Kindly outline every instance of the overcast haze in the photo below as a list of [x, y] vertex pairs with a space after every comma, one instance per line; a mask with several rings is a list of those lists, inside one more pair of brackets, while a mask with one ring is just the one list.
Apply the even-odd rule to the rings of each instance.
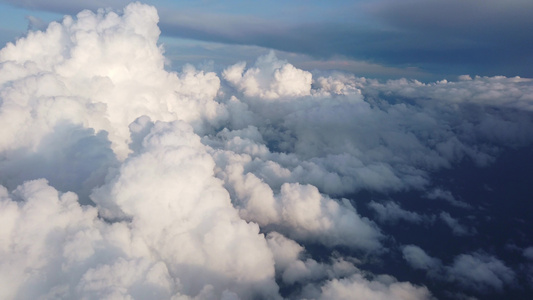
[[27, 1], [0, 1], [0, 299], [530, 299], [533, 295], [533, 192], [530, 187], [533, 162], [532, 4], [528, 1], [265, 1], [164, 1]]

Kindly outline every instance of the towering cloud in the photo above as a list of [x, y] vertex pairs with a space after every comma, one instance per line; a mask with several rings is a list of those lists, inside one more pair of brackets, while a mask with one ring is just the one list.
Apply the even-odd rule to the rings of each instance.
[[87, 11], [48, 25], [45, 31], [30, 31], [25, 37], [0, 49], [0, 299], [64, 298], [69, 299], [271, 299], [293, 298], [324, 299], [432, 299], [432, 294], [423, 282], [412, 283], [388, 274], [388, 270], [371, 272], [365, 269], [368, 265], [381, 266], [390, 258], [405, 264], [397, 253], [399, 249], [408, 265], [467, 292], [500, 291], [515, 283], [519, 275], [496, 256], [476, 249], [458, 255], [447, 265], [415, 245], [402, 246], [371, 218], [376, 216], [380, 226], [446, 223], [458, 237], [476, 233], [456, 212], [421, 212], [395, 199], [383, 201], [360, 197], [355, 193], [367, 192], [371, 195], [416, 191], [426, 200], [444, 199], [456, 209], [478, 209], [433, 181], [435, 173], [469, 160], [480, 166], [490, 166], [502, 151], [530, 145], [533, 141], [531, 79], [466, 77], [458, 82], [425, 83], [404, 80], [381, 82], [338, 73], [316, 74], [297, 68], [269, 52], [249, 68], [242, 61], [217, 74], [186, 65], [179, 73], [166, 70], [163, 46], [159, 45], [158, 14], [153, 7], [134, 2], [118, 12], [109, 10]]

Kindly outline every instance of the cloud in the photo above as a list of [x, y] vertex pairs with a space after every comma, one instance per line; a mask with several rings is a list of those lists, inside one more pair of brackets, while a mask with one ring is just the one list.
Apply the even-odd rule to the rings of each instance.
[[[182, 74], [168, 73], [164, 70], [164, 57], [161, 49], [156, 43], [160, 32], [157, 26], [158, 17], [156, 9], [136, 3], [126, 7], [122, 17], [113, 12], [106, 13], [102, 11], [95, 13], [84, 11], [78, 14], [76, 21], [67, 15], [61, 23], [52, 22], [45, 31], [29, 32], [27, 37], [20, 39], [14, 44], [9, 43], [0, 53], [2, 72], [0, 83], [11, 86], [2, 90], [3, 108], [2, 115], [4, 135], [0, 149], [5, 150], [20, 147], [35, 147], [43, 136], [50, 133], [57, 122], [66, 121], [99, 131], [106, 130], [118, 159], [124, 159], [128, 153], [129, 132], [128, 125], [141, 115], [146, 115], [155, 120], [169, 121], [179, 119], [194, 123], [199, 128], [204, 120], [210, 120], [216, 123], [221, 108], [213, 99], [218, 89], [219, 79], [214, 73], [204, 73], [187, 67]], [[41, 118], [31, 118], [32, 111]], [[203, 109], [195, 109], [199, 104]]]
[[424, 250], [417, 246], [413, 245], [408, 245], [403, 247], [402, 251], [404, 259], [408, 262], [410, 266], [416, 269], [420, 269], [428, 271], [430, 273], [437, 270], [441, 267], [441, 263], [438, 259], [428, 256]]
[[[531, 60], [531, 37], [521, 29], [531, 27], [530, 15], [533, 7], [528, 1], [514, 0], [504, 7], [494, 0], [482, 2], [474, 1], [466, 5], [461, 1], [438, 1], [426, 2], [417, 0], [400, 2], [382, 0], [370, 3], [337, 1], [328, 5], [311, 3], [303, 10], [293, 3], [276, 2], [276, 7], [282, 7], [283, 14], [266, 9], [260, 5], [256, 9], [230, 2], [224, 5], [204, 5], [200, 11], [193, 5], [180, 4], [176, 5], [160, 4], [162, 30], [166, 36], [229, 44], [262, 46], [269, 49], [306, 54], [324, 61], [337, 55], [365, 63], [379, 63], [381, 68], [413, 66], [429, 70], [441, 69], [440, 74], [461, 74], [472, 69], [479, 74], [492, 75], [504, 74], [508, 76], [518, 75], [531, 77], [531, 71], [526, 67]], [[126, 5], [127, 1], [118, 0], [108, 1], [79, 1], [74, 3], [58, 0], [44, 1], [4, 1], [15, 6], [64, 14], [73, 14], [85, 8], [95, 10], [102, 7], [118, 9]]]
[[108, 0], [86, 1], [67, 2], [60, 0], [45, 1], [33, 0], [24, 0], [20, 1], [6, 0], [2, 2], [10, 3], [16, 6], [28, 8], [34, 10], [42, 10], [46, 11], [59, 13], [64, 14], [75, 14], [82, 10], [87, 9], [95, 10], [99, 9], [106, 8], [120, 9], [126, 6], [130, 2], [123, 0]]
[[[11, 183], [12, 195], [3, 187], [3, 247], [1, 274], [10, 287], [2, 288], [5, 297], [27, 298], [48, 297], [73, 298], [91, 297], [98, 298], [144, 298], [150, 295], [166, 298], [173, 296], [214, 298], [237, 296], [251, 299], [257, 295], [278, 299], [278, 287], [274, 280], [274, 260], [258, 225], [247, 223], [239, 218], [221, 181], [213, 176], [214, 162], [192, 129], [202, 130], [203, 115], [218, 118], [217, 104], [213, 100], [219, 85], [218, 77], [188, 68], [182, 74], [168, 73], [163, 69], [164, 58], [156, 42], [159, 33], [155, 8], [136, 3], [126, 7], [122, 15], [111, 12], [81, 12], [76, 19], [67, 17], [60, 23], [52, 23], [45, 32], [30, 32], [27, 37], [5, 47], [0, 53], [3, 71], [14, 70], [2, 78], [2, 155], [3, 182]], [[80, 206], [76, 194], [59, 192], [43, 179], [27, 181], [41, 175], [60, 188], [88, 194], [96, 206]], [[196, 106], [207, 104], [201, 111]]]
[[[246, 298], [256, 295], [268, 295], [277, 298], [277, 286], [273, 279], [274, 272], [272, 255], [256, 224], [248, 224], [239, 218], [220, 182], [212, 176], [213, 161], [195, 147], [201, 147], [198, 137], [194, 138], [189, 125], [178, 123], [156, 123], [144, 140], [141, 154], [129, 158], [109, 183], [95, 190], [91, 197], [99, 207], [80, 206], [74, 193], [61, 194], [44, 180], [29, 181], [18, 187], [10, 196], [4, 187], [2, 191], [3, 222], [2, 277], [11, 282], [10, 289], [2, 289], [5, 297], [31, 298], [43, 295], [78, 298], [84, 295], [94, 297], [138, 297], [155, 294], [165, 298], [179, 294], [203, 297], [221, 295], [232, 285], [232, 292]], [[120, 222], [108, 223], [98, 218], [98, 213], [110, 219], [124, 219]], [[104, 201], [111, 201], [113, 205], [107, 205]]]
[[533, 260], [533, 247], [529, 247], [525, 249], [524, 248], [523, 254], [527, 259], [532, 260]]
[[468, 203], [461, 201], [457, 200], [450, 191], [441, 189], [442, 188], [436, 188], [427, 193], [426, 197], [429, 199], [441, 199], [446, 201], [452, 205], [458, 207], [468, 209], [468, 208], [472, 208]]
[[[457, 204], [454, 196], [433, 182], [436, 173], [466, 162], [489, 167], [505, 149], [523, 147], [533, 143], [530, 90], [533, 82], [527, 78], [475, 77], [457, 82], [379, 81], [338, 73], [315, 73], [302, 70], [271, 53], [261, 57], [251, 66], [238, 62], [218, 74], [188, 65], [178, 73], [165, 70], [164, 47], [159, 45], [158, 12], [150, 6], [132, 2], [122, 10], [85, 11], [51, 24], [44, 31], [30, 31], [25, 37], [0, 49], [0, 216], [0, 277], [2, 298], [145, 298], [222, 299], [341, 298], [359, 295], [366, 299], [431, 299], [428, 288], [363, 270], [387, 261], [391, 237], [364, 213], [370, 208], [381, 222], [404, 220], [417, 225], [430, 219], [425, 213], [403, 210], [401, 201], [368, 204], [357, 192], [380, 193], [413, 192]], [[448, 267], [416, 246], [408, 245], [401, 250], [408, 265], [425, 270], [437, 269], [449, 284], [464, 290], [500, 290], [513, 283], [516, 273], [499, 259], [479, 251], [459, 255]], [[459, 235], [474, 233], [445, 211], [439, 217]]]
[[453, 264], [448, 268], [447, 272], [450, 279], [456, 281], [461, 285], [485, 293], [490, 293], [491, 290], [501, 292], [506, 285], [514, 284], [515, 278], [515, 273], [500, 260], [492, 256], [481, 253], [475, 253], [471, 254], [463, 254], [456, 257]]
[[445, 212], [441, 212], [439, 215], [440, 219], [449, 227], [451, 228], [454, 235], [461, 236], [472, 235], [476, 234], [476, 232], [475, 228], [468, 228], [463, 225], [460, 224], [458, 220], [452, 217], [449, 213]]
[[95, 202], [105, 209], [101, 213], [107, 218], [115, 219], [122, 218], [131, 219], [133, 232], [146, 242], [148, 249], [157, 249], [157, 256], [166, 263], [173, 277], [177, 277], [189, 293], [200, 293], [205, 286], [211, 285], [214, 292], [221, 293], [230, 282], [234, 281], [235, 291], [242, 295], [250, 293], [248, 286], [275, 294], [277, 287], [273, 280], [273, 264], [271, 254], [262, 235], [259, 235], [259, 227], [254, 224], [248, 224], [239, 218], [230, 201], [229, 195], [223, 187], [221, 182], [213, 176], [214, 162], [204, 149], [199, 137], [194, 134], [190, 125], [180, 122], [167, 123], [156, 122], [143, 141], [143, 147], [138, 155], [130, 157], [121, 167], [116, 177], [107, 184], [95, 190], [91, 196]]
[[[287, 235], [298, 240], [319, 242], [331, 247], [338, 245], [344, 245], [365, 250], [379, 250], [382, 236], [379, 229], [372, 221], [360, 216], [350, 202], [345, 199], [338, 201], [320, 193], [315, 186], [296, 183], [283, 183], [279, 188], [279, 192], [275, 193], [272, 188], [253, 173], [245, 171], [246, 165], [250, 158], [246, 155], [239, 155], [229, 151], [215, 153], [215, 158], [219, 166], [223, 167], [218, 176], [224, 179], [225, 185], [232, 194], [240, 211], [240, 215], [246, 220], [256, 222], [262, 226], [274, 226]], [[285, 172], [280, 167], [268, 162], [268, 166], [274, 168], [267, 171], [274, 172]], [[253, 149], [267, 149], [258, 147]]]
[[77, 125], [59, 122], [50, 134], [44, 136], [35, 150], [24, 149], [4, 152], [4, 158], [0, 163], [0, 182], [11, 191], [26, 181], [45, 177], [52, 185], [61, 190], [76, 191], [80, 198], [80, 202], [84, 204], [90, 204], [89, 195], [94, 188], [105, 183], [104, 179], [109, 169], [117, 166], [118, 162], [107, 138], [107, 133], [103, 131], [96, 133], [91, 129], [87, 129]]
[[[432, 299], [431, 294], [425, 287], [420, 287], [404, 282], [398, 282], [393, 277], [387, 276], [379, 276], [370, 280], [365, 278], [360, 274], [356, 274], [348, 278], [331, 280], [321, 287], [320, 294], [316, 299], [405, 299]], [[312, 294], [311, 290], [305, 292]]]
[[244, 72], [246, 64], [242, 62], [227, 68], [222, 74], [225, 79], [248, 97], [258, 97], [268, 99], [274, 99], [290, 97], [298, 97], [310, 95], [312, 78], [312, 74], [306, 71], [301, 70], [286, 62], [278, 60], [272, 50], [268, 55], [260, 57], [257, 61], [254, 68], [249, 68]]
[[379, 221], [385, 223], [389, 222], [393, 224], [401, 220], [408, 222], [415, 223], [421, 223], [433, 220], [427, 216], [418, 214], [418, 213], [402, 209], [398, 203], [390, 201], [383, 204], [372, 200], [368, 205], [375, 213]]
[[424, 270], [429, 277], [435, 280], [442, 281], [454, 282], [471, 291], [476, 291], [483, 294], [501, 293], [505, 287], [510, 287], [516, 284], [516, 273], [501, 260], [491, 255], [479, 251], [466, 254], [457, 255], [454, 259], [452, 264], [447, 266], [443, 265], [440, 259], [429, 256], [424, 250], [417, 246], [413, 245], [407, 245], [402, 248], [403, 257], [412, 268]]
[[307, 257], [304, 247], [276, 232], [272, 232], [267, 235], [267, 242], [274, 255], [276, 272], [282, 278], [283, 282], [290, 285], [298, 282], [302, 283], [342, 277], [354, 274], [359, 271], [352, 262], [341, 258], [330, 257], [330, 263], [320, 263], [313, 259]]

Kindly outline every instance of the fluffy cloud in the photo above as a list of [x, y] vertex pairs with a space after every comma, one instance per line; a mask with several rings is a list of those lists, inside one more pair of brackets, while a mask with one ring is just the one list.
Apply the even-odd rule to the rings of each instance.
[[[340, 74], [333, 74], [316, 78], [309, 95], [279, 97], [280, 101], [269, 101], [252, 96], [248, 97], [243, 89], [243, 98], [232, 101], [246, 107], [249, 116], [245, 117], [261, 132], [262, 143], [269, 149], [279, 151], [290, 156], [272, 154], [259, 158], [271, 161], [292, 172], [284, 178], [315, 185], [322, 191], [331, 194], [351, 192], [363, 189], [383, 191], [425, 187], [430, 183], [429, 172], [451, 167], [464, 160], [471, 160], [481, 166], [491, 164], [502, 148], [523, 146], [533, 142], [532, 121], [527, 111], [531, 101], [528, 97], [532, 85], [528, 79], [499, 77], [487, 78], [478, 77], [469, 81], [452, 82], [444, 81], [426, 84], [417, 81], [399, 80], [384, 83]], [[238, 87], [236, 79], [228, 75], [235, 68], [239, 68], [238, 74], [249, 72], [270, 74], [269, 70], [285, 63], [270, 55], [264, 58], [260, 58], [256, 66], [246, 70], [244, 63], [227, 69], [225, 77], [231, 86]], [[272, 178], [260, 177], [269, 183]], [[268, 80], [275, 80], [275, 76], [271, 74]], [[411, 99], [401, 102], [397, 99]]]
[[425, 270], [429, 272], [436, 271], [441, 267], [441, 263], [438, 259], [428, 256], [424, 250], [417, 246], [413, 245], [408, 245], [403, 247], [402, 251], [404, 259], [408, 262], [410, 266], [416, 269], [420, 269]]
[[177, 294], [204, 297], [220, 297], [231, 286], [231, 292], [247, 299], [259, 295], [277, 297], [272, 255], [256, 224], [248, 224], [239, 218], [221, 182], [213, 177], [213, 162], [201, 148], [199, 137], [195, 137], [189, 124], [177, 123], [155, 123], [143, 143], [143, 148], [137, 156], [132, 156], [121, 166], [115, 178], [93, 192], [91, 196], [106, 219], [125, 220], [109, 224], [97, 217], [97, 207], [78, 205], [76, 194], [70, 193], [61, 194], [44, 180], [30, 181], [17, 188], [10, 196], [4, 187], [2, 191], [3, 239], [1, 277], [13, 284], [2, 291], [5, 297], [33, 298], [41, 295], [75, 298], [85, 295], [92, 297], [130, 297], [139, 298], [153, 294], [166, 298]]
[[[156, 45], [159, 31], [156, 25], [158, 18], [154, 8], [136, 3], [126, 7], [122, 15], [111, 12], [81, 12], [76, 19], [67, 16], [61, 23], [51, 23], [45, 32], [30, 32], [27, 37], [5, 47], [0, 53], [2, 64], [2, 182], [15, 191], [11, 195], [3, 187], [2, 196], [3, 231], [2, 276], [10, 286], [1, 290], [6, 298], [36, 298], [40, 296], [67, 298], [145, 298], [149, 295], [164, 298], [175, 296], [206, 298], [237, 297], [279, 297], [274, 279], [274, 261], [263, 235], [259, 234], [259, 226], [241, 221], [220, 181], [213, 176], [214, 162], [192, 129], [201, 131], [204, 123], [217, 119], [224, 110], [213, 100], [219, 88], [219, 78], [213, 73], [204, 73], [188, 67], [180, 74], [165, 72], [161, 48]], [[74, 193], [60, 193], [43, 180], [26, 181], [45, 176], [56, 187], [89, 196], [96, 206], [80, 206]]]
[[[252, 172], [246, 172], [242, 162], [249, 162], [249, 156], [240, 155], [227, 151], [220, 151], [215, 154], [219, 166], [227, 165], [218, 174], [225, 182], [228, 189], [233, 195], [242, 217], [246, 220], [256, 222], [263, 226], [274, 226], [287, 235], [298, 240], [319, 242], [331, 247], [338, 245], [344, 245], [365, 250], [376, 250], [380, 248], [380, 241], [382, 234], [375, 224], [366, 218], [360, 216], [348, 200], [337, 201], [320, 193], [318, 189], [311, 185], [303, 185], [296, 183], [283, 183], [279, 188], [279, 192], [274, 192], [272, 188]], [[261, 151], [259, 146], [253, 151]]]
[[231, 84], [245, 95], [249, 97], [257, 97], [267, 99], [278, 99], [284, 97], [297, 97], [309, 95], [311, 91], [312, 74], [297, 68], [287, 62], [278, 60], [273, 51], [267, 55], [259, 58], [253, 68], [250, 68], [245, 71], [246, 64], [242, 62], [225, 69], [222, 75]]
[[[260, 289], [276, 291], [276, 285], [273, 281], [273, 261], [263, 236], [259, 234], [259, 227], [254, 224], [248, 224], [239, 218], [230, 201], [229, 195], [223, 187], [222, 182], [213, 176], [214, 162], [200, 143], [200, 137], [194, 134], [190, 125], [177, 121], [172, 123], [156, 122], [143, 140], [141, 151], [136, 155], [129, 157], [121, 167], [116, 177], [107, 184], [95, 190], [91, 196], [95, 203], [106, 209], [101, 212], [108, 219], [131, 219], [132, 231], [144, 241], [149, 249], [156, 249], [157, 256], [166, 263], [172, 276], [179, 278], [188, 293], [197, 294], [210, 283], [214, 292], [221, 293], [231, 281], [240, 295], [252, 296], [245, 291], [251, 286]], [[217, 274], [225, 274], [225, 278], [219, 279]]]
[[329, 279], [347, 276], [358, 272], [358, 269], [354, 266], [353, 262], [339, 258], [331, 257], [331, 263], [320, 263], [311, 258], [306, 258], [305, 249], [297, 243], [276, 232], [272, 232], [267, 235], [268, 245], [274, 255], [276, 271], [282, 279], [285, 284], [293, 284], [297, 282], [304, 283], [310, 281], [318, 281], [325, 278]]
[[51, 133], [58, 122], [66, 121], [99, 131], [106, 130], [114, 151], [121, 160], [128, 155], [129, 132], [128, 125], [141, 115], [146, 115], [155, 120], [171, 121], [177, 119], [193, 123], [200, 128], [202, 120], [216, 120], [221, 109], [213, 99], [219, 89], [219, 78], [213, 73], [203, 73], [187, 67], [182, 74], [169, 73], [164, 70], [165, 59], [157, 42], [160, 31], [157, 26], [158, 16], [154, 8], [136, 3], [126, 7], [122, 15], [101, 10], [96, 13], [85, 11], [78, 14], [75, 20], [67, 15], [61, 23], [52, 22], [45, 31], [29, 32], [27, 37], [20, 39], [14, 44], [9, 44], [0, 51], [2, 96], [1, 126], [3, 138], [0, 147], [3, 151], [26, 147], [35, 148], [44, 136]]
[[[87, 11], [51, 24], [43, 31], [35, 31], [0, 50], [0, 257], [1, 298], [71, 298], [280, 299], [284, 293], [293, 298], [340, 299], [359, 296], [365, 299], [431, 299], [427, 288], [362, 270], [366, 263], [379, 260], [390, 240], [376, 223], [361, 213], [370, 208], [381, 222], [407, 221], [416, 225], [431, 220], [427, 215], [403, 209], [400, 201], [360, 203], [352, 194], [363, 190], [382, 193], [417, 190], [431, 199], [443, 199], [455, 206], [468, 207], [443, 188], [433, 186], [431, 174], [470, 159], [483, 167], [493, 162], [502, 148], [529, 145], [533, 140], [533, 122], [530, 115], [532, 81], [518, 78], [464, 78], [459, 82], [422, 83], [404, 80], [381, 82], [335, 73], [316, 76], [270, 54], [260, 57], [251, 68], [242, 63], [228, 67], [219, 75], [187, 65], [179, 72], [166, 71], [162, 46], [158, 46], [158, 15], [154, 8], [134, 2], [118, 13], [109, 10]], [[418, 247], [411, 245], [401, 248], [408, 265], [424, 270], [438, 269], [439, 278], [467, 290], [501, 289], [513, 283], [516, 274], [497, 258], [478, 252], [460, 255], [447, 267]], [[472, 234], [460, 218], [443, 211], [439, 216], [457, 235]], [[294, 287], [294, 291], [284, 291], [277, 286]], [[308, 251], [313, 245], [325, 253]]]
[[501, 292], [506, 285], [514, 284], [515, 278], [515, 272], [508, 267], [500, 260], [492, 256], [482, 253], [474, 253], [472, 254], [463, 254], [456, 257], [453, 264], [448, 268], [447, 272], [450, 279], [456, 281], [461, 285], [485, 293], [489, 293], [493, 290]]
[[[431, 294], [425, 287], [420, 287], [404, 282], [398, 282], [393, 278], [389, 276], [378, 276], [372, 280], [367, 279], [360, 274], [356, 274], [350, 277], [342, 279], [335, 279], [327, 282], [321, 289], [320, 294], [316, 299], [370, 299], [374, 300], [395, 299], [401, 300], [412, 299], [432, 299]], [[312, 295], [312, 291], [305, 291], [308, 293]]]
[[385, 223], [389, 222], [394, 224], [400, 220], [415, 223], [421, 223], [427, 221], [432, 221], [432, 218], [424, 215], [421, 215], [415, 212], [405, 210], [401, 208], [399, 204], [391, 201], [384, 204], [372, 201], [367, 205], [376, 213], [378, 221]]
[[513, 286], [516, 282], [516, 273], [501, 260], [491, 255], [479, 251], [467, 254], [461, 254], [455, 257], [451, 265], [444, 266], [439, 259], [429, 256], [424, 250], [417, 246], [413, 245], [407, 245], [402, 248], [403, 257], [409, 264], [412, 268], [419, 269], [426, 271], [428, 276], [433, 279], [445, 281], [454, 282], [467, 289], [479, 292], [482, 294], [490, 294], [496, 292], [502, 292], [505, 287]]

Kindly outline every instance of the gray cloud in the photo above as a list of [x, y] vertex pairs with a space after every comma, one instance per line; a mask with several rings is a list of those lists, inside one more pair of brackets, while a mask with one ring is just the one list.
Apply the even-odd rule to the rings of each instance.
[[449, 213], [445, 212], [441, 212], [439, 215], [440, 219], [451, 229], [454, 235], [461, 236], [473, 235], [477, 234], [475, 228], [469, 228], [459, 223], [459, 221], [451, 216]]
[[413, 245], [407, 245], [402, 248], [403, 258], [408, 262], [410, 266], [416, 269], [420, 269], [425, 270], [429, 273], [438, 272], [442, 265], [441, 261], [426, 254], [424, 250], [417, 246]]
[[502, 292], [504, 286], [507, 285], [513, 284], [515, 280], [515, 273], [500, 260], [492, 256], [481, 253], [475, 253], [471, 254], [463, 254], [456, 257], [453, 264], [446, 270], [450, 280], [457, 281], [460, 285], [489, 294], [493, 290]]
[[[420, 67], [432, 73], [445, 74], [459, 74], [471, 71], [485, 75], [532, 76], [530, 69], [533, 42], [526, 28], [533, 26], [530, 16], [533, 10], [531, 3], [523, 0], [514, 0], [503, 6], [497, 1], [433, 1], [429, 2], [416, 0], [401, 2], [384, 0], [370, 3], [338, 3], [328, 10], [327, 18], [314, 18], [306, 15], [300, 18], [276, 18], [270, 19], [265, 17], [233, 14], [200, 12], [193, 9], [177, 10], [162, 6], [161, 27], [164, 35], [198, 40], [245, 45], [255, 45], [272, 49], [307, 54], [325, 60], [336, 55], [392, 66], [401, 67], [406, 65]], [[58, 0], [45, 2], [33, 1], [6, 1], [11, 4], [28, 8], [71, 14], [85, 8], [111, 7], [117, 9], [125, 5], [124, 1], [68, 2]]]
[[372, 201], [367, 205], [376, 213], [378, 221], [385, 223], [390, 223], [394, 224], [401, 220], [408, 222], [417, 223], [430, 222], [434, 219], [425, 215], [421, 215], [415, 212], [409, 211], [402, 209], [398, 203], [390, 201], [383, 204], [373, 201]]
[[73, 1], [54, 0], [50, 1], [28, 0], [14, 1], [16, 0], [4, 0], [1, 2], [9, 3], [16, 6], [23, 7], [33, 10], [40, 10], [59, 13], [64, 14], [75, 14], [85, 9], [96, 10], [102, 8], [111, 8], [118, 9], [122, 8], [130, 2], [126, 0], [107, 0], [85, 1], [79, 1], [71, 2]]
[[445, 266], [439, 259], [429, 256], [424, 250], [417, 246], [413, 245], [407, 245], [402, 248], [403, 257], [412, 268], [424, 270], [430, 278], [436, 280], [454, 282], [467, 289], [476, 291], [485, 294], [491, 294], [495, 292], [501, 293], [505, 287], [513, 286], [516, 282], [516, 273], [501, 260], [491, 255], [479, 251], [467, 254], [461, 254], [456, 256], [451, 265]]

